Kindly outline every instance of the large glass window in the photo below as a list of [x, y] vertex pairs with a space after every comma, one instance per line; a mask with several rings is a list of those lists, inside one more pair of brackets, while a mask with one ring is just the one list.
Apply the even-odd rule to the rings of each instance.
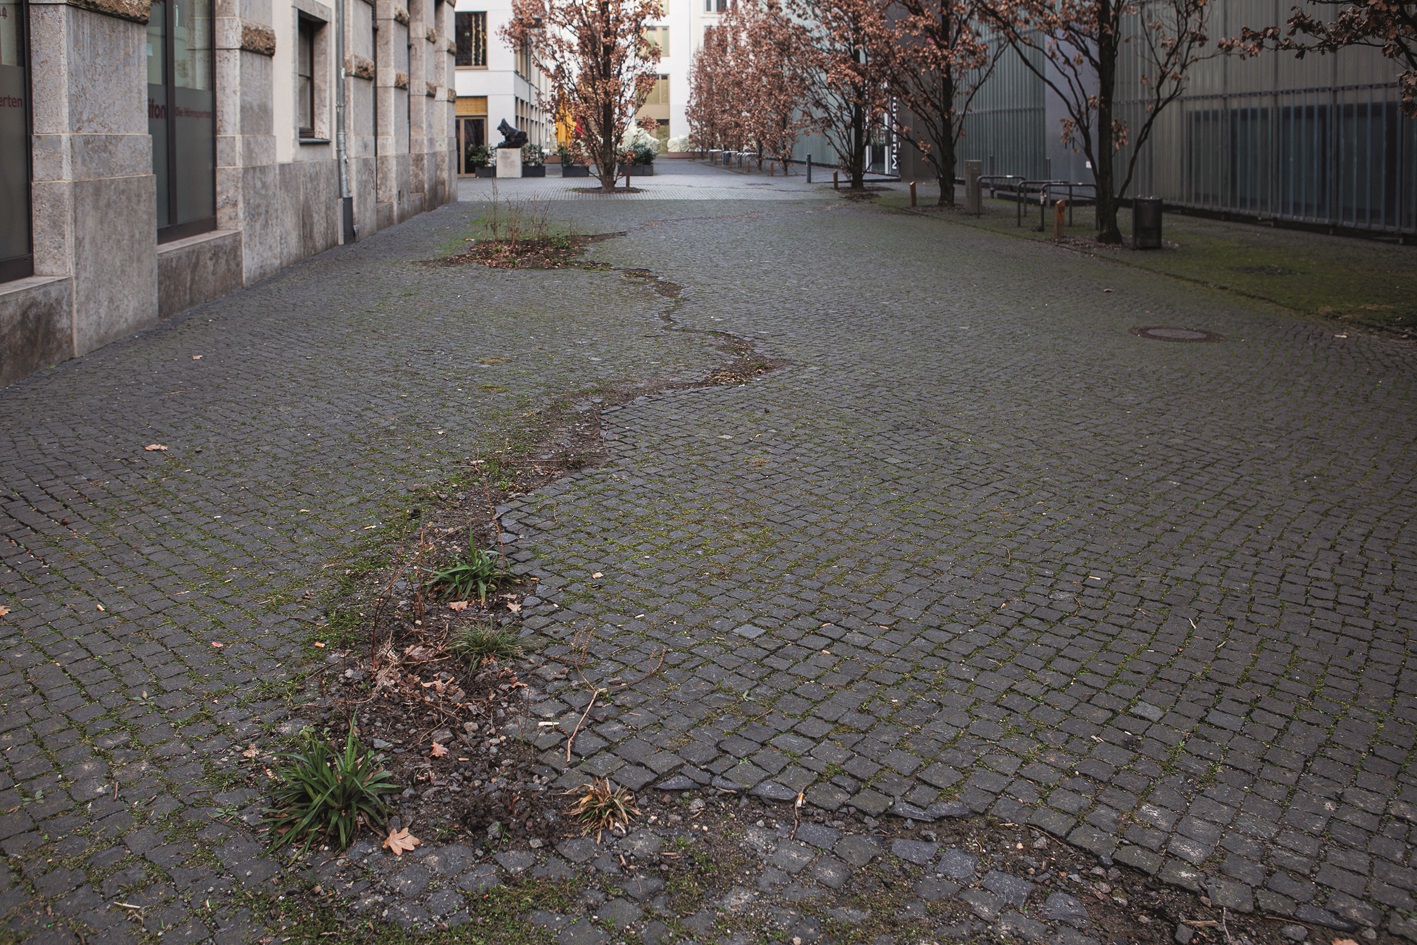
[[215, 101], [213, 77], [213, 33], [212, 0], [153, 0], [147, 34], [149, 129], [153, 139], [153, 160], [157, 183], [157, 222], [159, 243], [215, 229]]
[[485, 67], [487, 52], [486, 12], [456, 12], [455, 17], [455, 34], [456, 42], [455, 65], [469, 67]]
[[21, 278], [32, 273], [30, 214], [30, 124], [26, 65], [27, 43], [25, 25], [25, 6], [18, 0], [0, 0], [0, 280]]

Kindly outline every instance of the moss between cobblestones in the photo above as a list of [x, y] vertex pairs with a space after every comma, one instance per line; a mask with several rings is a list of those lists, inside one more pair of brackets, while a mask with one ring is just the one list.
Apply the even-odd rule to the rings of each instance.
[[351, 913], [340, 898], [317, 886], [308, 886], [293, 894], [256, 896], [250, 905], [284, 944], [311, 945], [333, 941], [366, 945], [544, 945], [555, 940], [550, 931], [528, 923], [527, 916], [540, 909], [553, 912], [571, 910], [575, 901], [570, 882], [527, 879], [494, 888], [483, 894], [467, 894], [465, 898], [470, 919], [453, 927], [409, 931], [380, 918], [367, 918]]

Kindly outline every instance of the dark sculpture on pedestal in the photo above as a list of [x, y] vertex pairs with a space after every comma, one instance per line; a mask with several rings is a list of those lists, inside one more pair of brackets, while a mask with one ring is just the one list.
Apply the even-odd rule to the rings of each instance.
[[503, 142], [499, 144], [497, 148], [512, 148], [519, 149], [528, 143], [528, 135], [526, 131], [517, 129], [510, 125], [507, 120], [503, 119], [497, 129], [504, 137]]

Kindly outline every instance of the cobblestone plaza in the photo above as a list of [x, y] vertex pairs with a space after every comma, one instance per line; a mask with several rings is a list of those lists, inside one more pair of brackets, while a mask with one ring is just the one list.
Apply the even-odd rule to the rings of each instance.
[[[664, 670], [592, 715], [567, 766], [564, 735], [545, 731], [536, 746], [561, 787], [601, 775], [636, 790], [710, 787], [836, 813], [847, 826], [751, 839], [771, 870], [830, 895], [836, 877], [890, 856], [967, 901], [991, 933], [1045, 941], [1103, 941], [1069, 903], [1013, 875], [979, 875], [941, 843], [873, 837], [870, 823], [982, 816], [1035, 829], [1118, 868], [1135, 868], [1231, 910], [1416, 941], [1417, 673], [1413, 671], [1416, 351], [1407, 345], [1064, 249], [841, 200], [822, 187], [664, 161], [629, 199], [578, 195], [557, 178], [503, 182], [496, 200], [540, 202], [580, 233], [621, 233], [587, 250], [609, 269], [530, 272], [426, 265], [460, 246], [493, 195], [493, 181], [463, 181], [463, 199], [0, 391], [0, 701], [0, 910], [20, 941], [238, 941], [264, 934], [241, 895], [300, 881], [264, 853], [259, 794], [227, 779], [223, 760], [258, 735], [303, 718], [282, 683], [320, 659], [309, 634], [330, 564], [356, 549], [413, 484], [441, 480], [539, 404], [642, 380], [695, 381], [719, 363], [714, 332], [745, 339], [782, 367], [748, 384], [655, 394], [606, 412], [607, 462], [526, 496], [501, 514], [519, 569], [539, 580], [523, 625], [554, 649], [588, 628], [600, 679], [635, 675], [664, 649]], [[553, 859], [570, 876], [599, 862], [584, 845], [490, 861], [432, 845], [397, 868], [424, 871], [418, 884], [381, 865], [373, 882], [394, 921], [431, 923], [467, 913], [461, 893]], [[564, 729], [586, 710], [586, 691], [547, 679], [533, 711]], [[614, 934], [571, 913], [543, 926], [564, 941], [610, 941]], [[627, 928], [654, 913], [652, 890], [625, 895]]]

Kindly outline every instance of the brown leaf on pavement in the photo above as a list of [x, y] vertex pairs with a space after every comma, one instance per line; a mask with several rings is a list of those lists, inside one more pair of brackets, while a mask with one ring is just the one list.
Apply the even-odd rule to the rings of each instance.
[[420, 844], [420, 840], [410, 834], [408, 827], [400, 830], [393, 830], [382, 844], [383, 848], [388, 849], [397, 856], [401, 856], [403, 852], [410, 851]]
[[430, 752], [430, 755], [435, 758], [440, 758], [446, 756], [448, 753], [448, 749], [438, 742], [433, 742]]
[[168, 447], [164, 445], [153, 443], [155, 444], [150, 444], [144, 447], [144, 450], [149, 452], [156, 451], [167, 451]]

